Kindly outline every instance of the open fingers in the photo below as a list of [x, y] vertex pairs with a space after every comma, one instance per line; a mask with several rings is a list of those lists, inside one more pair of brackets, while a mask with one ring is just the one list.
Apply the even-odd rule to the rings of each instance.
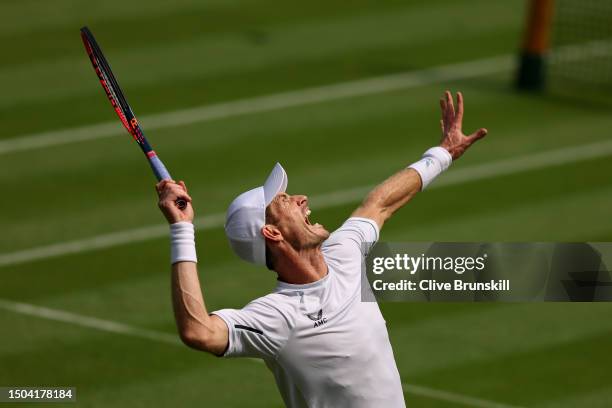
[[441, 116], [441, 125], [442, 133], [444, 134], [448, 131], [449, 124], [447, 120], [447, 116], [446, 112], [447, 108], [446, 102], [444, 98], [440, 98]]
[[457, 109], [455, 117], [455, 124], [457, 128], [461, 129], [463, 116], [464, 108], [463, 100], [463, 96], [461, 92], [457, 92]]
[[443, 130], [442, 130], [444, 134], [448, 133], [452, 127], [454, 123], [455, 118], [455, 114], [453, 102], [451, 93], [449, 91], [445, 91], [444, 96], [440, 100], [440, 104], [442, 112]]
[[455, 110], [452, 95], [449, 90], [445, 91], [446, 112], [447, 118], [447, 122], [449, 126], [454, 122], [455, 116]]

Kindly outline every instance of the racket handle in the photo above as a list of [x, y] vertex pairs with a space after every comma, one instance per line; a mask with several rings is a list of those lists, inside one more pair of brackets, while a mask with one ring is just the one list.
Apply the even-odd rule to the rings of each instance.
[[164, 165], [160, 159], [153, 153], [149, 158], [149, 162], [154, 173], [158, 181], [166, 180], [170, 180], [172, 179], [169, 173]]
[[[164, 165], [160, 159], [153, 153], [149, 158], [149, 162], [154, 173], [158, 181], [166, 180], [170, 180], [172, 179], [169, 173]], [[183, 199], [178, 198], [175, 202], [176, 206], [181, 210], [184, 210], [187, 206], [187, 202]]]

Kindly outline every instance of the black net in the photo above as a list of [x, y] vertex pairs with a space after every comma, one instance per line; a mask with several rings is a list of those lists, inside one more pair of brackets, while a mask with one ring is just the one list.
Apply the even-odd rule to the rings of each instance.
[[553, 92], [588, 98], [592, 97], [601, 98], [612, 90], [612, 0], [556, 0], [552, 31], [552, 44], [551, 51], [548, 61], [548, 72], [547, 76], [548, 88]]

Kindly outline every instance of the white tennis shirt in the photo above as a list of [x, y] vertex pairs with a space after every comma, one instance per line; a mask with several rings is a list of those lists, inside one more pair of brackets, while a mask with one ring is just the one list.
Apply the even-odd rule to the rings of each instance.
[[378, 239], [379, 231], [377, 224], [371, 219], [351, 217], [324, 242], [321, 249], [328, 267], [328, 274], [317, 282], [301, 285], [279, 282], [273, 293], [254, 300], [242, 309], [225, 309], [213, 312], [225, 321], [229, 329], [229, 344], [224, 356], [262, 358], [273, 373], [287, 407], [353, 407], [383, 407], [388, 408], [405, 407], [400, 377], [395, 362], [384, 319], [376, 302], [361, 302], [361, 270], [365, 255]]

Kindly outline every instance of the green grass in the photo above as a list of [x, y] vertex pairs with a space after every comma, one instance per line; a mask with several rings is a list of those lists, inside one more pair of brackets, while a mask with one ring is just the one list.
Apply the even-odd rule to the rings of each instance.
[[[102, 45], [137, 113], [141, 116], [190, 107], [514, 53], [521, 39], [523, 1], [403, 1], [309, 2], [301, 4], [239, 0], [232, 2], [106, 2], [85, 7], [72, 0], [54, 0], [44, 3], [11, 1], [0, 5], [2, 139], [115, 120], [82, 49], [77, 28], [88, 23]], [[403, 90], [161, 129], [147, 134], [174, 175], [187, 181], [199, 216], [223, 212], [234, 195], [259, 183], [276, 160], [282, 161], [290, 176], [289, 192], [317, 195], [376, 183], [411, 162], [438, 139], [438, 98], [443, 89], [463, 90], [466, 100], [466, 130], [487, 126], [491, 135], [454, 166], [458, 168], [609, 139], [612, 118], [605, 109], [564, 99], [514, 93], [509, 72], [461, 81], [449, 81]], [[603, 407], [612, 404], [609, 344], [612, 306], [605, 304], [382, 304], [402, 381], [508, 404], [543, 407]], [[283, 406], [271, 376], [263, 365], [249, 360], [222, 360], [178, 346], [0, 310], [0, 385], [76, 385], [80, 407], [205, 406]], [[151, 174], [134, 143], [125, 135], [3, 155], [0, 254], [164, 222], [157, 210]], [[612, 162], [605, 157], [433, 189], [419, 196], [385, 226], [382, 240], [612, 241], [612, 185], [609, 180]], [[0, 267], [0, 297], [171, 333], [175, 332], [170, 302], [167, 237], [138, 243]], [[220, 228], [199, 231], [200, 272], [208, 308], [240, 307], [275, 285], [272, 273], [242, 263], [232, 255]], [[314, 218], [333, 230], [348, 216], [357, 203], [319, 209], [313, 200]], [[452, 407], [460, 405], [406, 393], [408, 407]]]

